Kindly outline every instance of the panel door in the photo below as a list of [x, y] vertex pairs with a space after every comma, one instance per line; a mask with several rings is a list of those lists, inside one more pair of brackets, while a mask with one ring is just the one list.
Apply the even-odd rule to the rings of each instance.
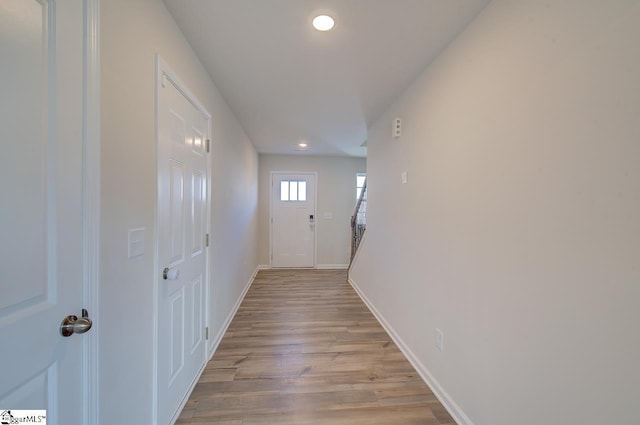
[[315, 202], [316, 178], [315, 174], [301, 173], [294, 174], [288, 173], [272, 173], [272, 218], [271, 222], [272, 258], [272, 267], [281, 268], [307, 268], [315, 266]]
[[190, 102], [171, 79], [163, 76], [160, 83], [158, 109], [158, 221], [159, 294], [158, 307], [158, 418], [160, 424], [167, 424], [175, 416], [188, 391], [206, 361], [205, 327], [206, 259], [206, 242], [208, 202], [207, 156], [205, 142], [208, 136], [208, 118]]
[[62, 337], [59, 326], [66, 315], [79, 315], [83, 307], [83, 71], [83, 3], [79, 0], [52, 1], [40, 0], [1, 0], [0, 5], [0, 74], [2, 78], [0, 101], [0, 296], [0, 339], [2, 343], [0, 389], [0, 413], [10, 410], [46, 410], [48, 424], [85, 424], [82, 399], [85, 393], [82, 365], [88, 334]]

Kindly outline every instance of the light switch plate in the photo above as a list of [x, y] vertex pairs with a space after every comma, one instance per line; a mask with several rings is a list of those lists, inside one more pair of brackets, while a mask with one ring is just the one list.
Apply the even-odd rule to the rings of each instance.
[[408, 182], [408, 173], [407, 171], [403, 171], [401, 174], [401, 179], [403, 184], [407, 184]]
[[134, 229], [129, 229], [128, 234], [128, 258], [130, 259], [144, 254], [145, 232], [145, 228], [138, 228]]

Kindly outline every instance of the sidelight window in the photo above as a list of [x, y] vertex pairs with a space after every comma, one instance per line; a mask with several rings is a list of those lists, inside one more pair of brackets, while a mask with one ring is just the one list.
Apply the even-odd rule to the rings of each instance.
[[360, 197], [366, 178], [366, 174], [364, 173], [357, 173], [356, 176], [356, 199], [357, 201]]

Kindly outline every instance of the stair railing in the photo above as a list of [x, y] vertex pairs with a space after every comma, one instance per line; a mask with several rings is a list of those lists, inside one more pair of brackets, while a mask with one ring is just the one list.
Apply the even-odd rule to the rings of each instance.
[[366, 227], [366, 202], [367, 182], [366, 177], [353, 214], [351, 217], [351, 247], [350, 266], [356, 253], [365, 231]]

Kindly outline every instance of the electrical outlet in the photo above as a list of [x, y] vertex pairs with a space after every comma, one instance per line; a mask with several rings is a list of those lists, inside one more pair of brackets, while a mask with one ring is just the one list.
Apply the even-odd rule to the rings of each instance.
[[441, 351], [443, 351], [444, 335], [442, 331], [436, 327], [435, 332], [435, 344], [437, 348]]

